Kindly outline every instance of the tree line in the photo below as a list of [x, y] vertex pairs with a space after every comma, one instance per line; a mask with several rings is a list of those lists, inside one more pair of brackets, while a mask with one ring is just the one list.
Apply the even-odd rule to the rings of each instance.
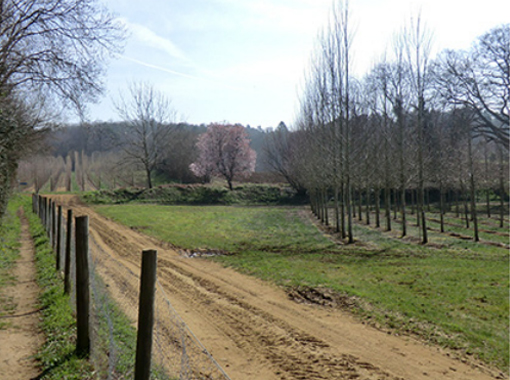
[[[158, 183], [206, 183], [211, 181], [213, 176], [223, 177], [232, 187], [232, 181], [251, 175], [256, 170], [260, 175], [269, 170], [265, 161], [265, 141], [270, 131], [249, 127], [244, 127], [239, 124], [218, 123], [196, 125], [185, 122], [156, 122], [151, 118], [144, 119], [137, 117], [117, 122], [103, 122], [85, 123], [63, 126], [48, 132], [43, 144], [47, 147], [43, 153], [28, 157], [20, 162], [19, 177], [24, 180], [28, 179], [36, 192], [49, 183], [49, 191], [63, 190], [72, 191], [71, 177], [74, 182], [74, 187], [82, 191], [93, 189], [133, 186], [154, 187], [154, 177], [158, 177]], [[213, 140], [223, 136], [225, 148], [213, 153], [209, 148]], [[237, 143], [239, 149], [231, 150]]]
[[478, 233], [476, 199], [478, 194], [485, 193], [489, 214], [491, 197], [499, 197], [500, 221], [502, 226], [508, 193], [510, 24], [498, 26], [479, 37], [468, 51], [445, 51], [432, 58], [432, 35], [419, 15], [412, 18], [393, 40], [391, 50], [360, 79], [352, 75], [352, 53], [355, 41], [350, 22], [348, 2], [337, 2], [334, 7], [329, 22], [319, 35], [300, 99], [300, 112], [292, 131], [282, 125], [272, 134], [268, 147], [268, 155], [275, 170], [279, 171], [294, 187], [310, 194], [312, 211], [326, 224], [330, 224], [349, 242], [353, 242], [353, 218], [356, 214], [370, 224], [371, 210], [375, 211], [375, 226], [391, 230], [398, 211], [401, 235], [406, 237], [409, 220], [408, 202], [415, 208], [422, 243], [427, 243], [427, 198], [433, 196], [438, 205], [444, 230], [443, 215], [453, 202], [464, 204], [467, 222], [472, 221], [475, 241], [479, 239]]

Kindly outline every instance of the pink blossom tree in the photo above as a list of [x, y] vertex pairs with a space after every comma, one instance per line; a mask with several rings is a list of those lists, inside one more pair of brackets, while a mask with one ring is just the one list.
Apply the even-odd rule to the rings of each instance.
[[213, 123], [208, 126], [206, 133], [199, 136], [196, 146], [199, 152], [197, 161], [190, 165], [191, 171], [197, 176], [208, 180], [214, 175], [218, 175], [224, 177], [227, 181], [229, 189], [233, 189], [232, 183], [235, 177], [246, 176], [255, 171], [256, 157], [256, 152], [250, 148], [250, 142], [246, 130], [242, 125], [237, 125]]

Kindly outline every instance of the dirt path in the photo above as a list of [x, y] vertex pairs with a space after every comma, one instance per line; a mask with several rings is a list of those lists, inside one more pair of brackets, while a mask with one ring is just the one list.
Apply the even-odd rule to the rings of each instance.
[[[438, 348], [426, 346], [409, 338], [396, 337], [366, 326], [342, 311], [295, 303], [279, 288], [206, 260], [184, 258], [153, 239], [100, 216], [71, 196], [55, 196], [57, 202], [72, 207], [75, 215], [89, 215], [91, 233], [95, 242], [90, 247], [92, 256], [109, 255], [135, 271], [139, 271], [140, 253], [143, 249], [158, 248], [158, 278], [178, 313], [233, 380], [347, 379], [385, 380], [408, 379], [454, 379], [459, 380], [494, 379], [489, 370], [473, 363], [466, 363], [450, 358]], [[110, 260], [104, 260], [106, 267], [100, 271], [106, 274], [112, 294], [121, 293], [125, 296], [136, 298], [137, 284], [131, 284], [117, 265], [109, 265]]]
[[4, 321], [10, 323], [5, 330], [0, 330], [0, 376], [2, 380], [10, 380], [31, 379], [37, 377], [40, 371], [33, 356], [44, 341], [44, 336], [38, 327], [39, 321], [39, 311], [37, 307], [37, 300], [39, 289], [35, 281], [36, 271], [34, 260], [34, 246], [28, 228], [28, 222], [22, 213], [21, 218], [22, 224], [20, 257], [17, 261], [13, 274], [17, 279], [15, 285], [7, 288], [4, 293], [7, 297], [12, 297], [12, 303], [16, 306], [13, 313], [4, 317]]

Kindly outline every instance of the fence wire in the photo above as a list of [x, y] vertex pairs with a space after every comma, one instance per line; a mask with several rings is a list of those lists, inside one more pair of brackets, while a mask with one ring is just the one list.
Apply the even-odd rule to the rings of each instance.
[[[89, 238], [90, 328], [91, 350], [91, 360], [96, 371], [96, 378], [109, 380], [132, 379], [134, 374], [136, 351], [136, 335], [140, 281], [140, 274], [136, 273], [103, 249], [91, 232]], [[161, 283], [157, 280], [154, 306], [155, 312], [151, 369], [151, 380], [231, 380], [188, 327], [173, 307]], [[76, 313], [76, 276], [74, 226], [73, 222], [71, 245], [70, 270], [70, 301], [72, 308]], [[60, 261], [62, 274], [65, 267], [65, 254], [67, 230], [67, 221], [64, 216], [62, 222]]]
[[171, 378], [187, 380], [228, 380], [230, 379], [221, 367], [188, 327], [173, 307], [159, 280], [158, 279], [156, 290], [155, 312], [156, 316], [153, 337], [153, 374], [155, 365], [157, 370], [162, 366], [166, 369]]

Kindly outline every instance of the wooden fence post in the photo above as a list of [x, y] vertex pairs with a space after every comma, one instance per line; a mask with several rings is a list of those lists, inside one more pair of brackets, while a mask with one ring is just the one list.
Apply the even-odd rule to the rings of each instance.
[[52, 216], [51, 207], [52, 202], [51, 199], [48, 199], [47, 204], [47, 221], [46, 230], [49, 238], [50, 244], [51, 246], [51, 227], [52, 223], [51, 216]]
[[51, 205], [51, 241], [53, 250], [55, 251], [56, 245], [56, 225], [57, 221], [56, 214], [56, 205], [55, 201], [52, 201]]
[[67, 214], [67, 219], [66, 242], [65, 252], [64, 273], [64, 293], [69, 295], [71, 287], [70, 271], [71, 253], [72, 229], [72, 221], [73, 213], [71, 209], [68, 209]]
[[62, 207], [60, 204], [58, 207], [57, 219], [56, 238], [56, 270], [59, 271], [61, 266], [60, 260], [61, 258], [61, 249], [62, 227]]
[[49, 228], [50, 214], [50, 200], [47, 198], [45, 198], [45, 229], [48, 236], [49, 237]]
[[155, 289], [157, 262], [157, 250], [143, 250], [142, 255], [141, 282], [140, 285], [139, 308], [135, 370], [135, 380], [150, 380], [150, 373], [152, 349], [152, 337], [154, 321], [154, 307]]
[[88, 356], [90, 352], [89, 319], [89, 279], [88, 256], [88, 229], [89, 223], [88, 216], [76, 217], [75, 223], [76, 257], [76, 296], [77, 318], [77, 344], [76, 349], [78, 354], [82, 356]]
[[47, 232], [47, 198], [43, 197], [43, 205], [42, 203], [43, 210], [42, 214], [43, 216], [42, 220], [45, 232]]

